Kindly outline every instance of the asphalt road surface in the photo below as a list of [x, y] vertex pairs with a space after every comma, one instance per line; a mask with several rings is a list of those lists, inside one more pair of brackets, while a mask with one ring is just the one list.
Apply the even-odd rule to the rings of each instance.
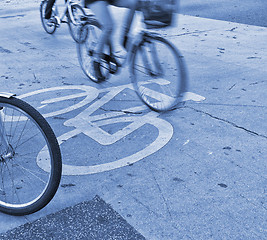
[[216, 0], [218, 1], [210, 0], [181, 0], [181, 13], [190, 15], [203, 17], [240, 23], [260, 26], [267, 27], [267, 2], [264, 0]]
[[[182, 52], [187, 65], [190, 82], [190, 96], [184, 107], [162, 114], [152, 112], [141, 103], [132, 89], [127, 69], [100, 85], [93, 83], [83, 74], [77, 59], [76, 47], [68, 31], [67, 25], [62, 24], [53, 35], [48, 35], [42, 28], [38, 10], [40, 1], [5, 0], [0, 2], [0, 86], [2, 92], [13, 92], [37, 108], [47, 118], [60, 142], [63, 159], [63, 175], [59, 190], [47, 207], [30, 216], [14, 217], [0, 213], [0, 239], [31, 239], [40, 237], [55, 239], [86, 239], [93, 232], [91, 239], [149, 239], [171, 240], [184, 239], [266, 239], [267, 208], [266, 204], [267, 114], [267, 77], [266, 16], [266, 1], [182, 1], [181, 12], [187, 15], [179, 17], [177, 26], [172, 29], [164, 29], [160, 32]], [[116, 22], [119, 26], [121, 19], [118, 10], [113, 9]], [[143, 107], [142, 112], [131, 112], [126, 110], [138, 106]], [[60, 97], [70, 96], [62, 101], [54, 100]], [[80, 97], [75, 98], [70, 95], [78, 93]], [[86, 105], [78, 106], [81, 101]]]

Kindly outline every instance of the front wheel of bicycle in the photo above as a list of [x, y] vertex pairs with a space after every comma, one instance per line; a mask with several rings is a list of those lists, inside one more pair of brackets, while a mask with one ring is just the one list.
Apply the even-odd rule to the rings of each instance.
[[[49, 0], [43, 0], [40, 5], [40, 16], [42, 24], [43, 27], [45, 31], [49, 34], [53, 34], [56, 30], [57, 27], [56, 24], [52, 23], [51, 22], [50, 24], [48, 19], [45, 19], [45, 11], [48, 1]], [[53, 11], [52, 10], [52, 15], [50, 16], [55, 16], [55, 12]]]
[[[62, 166], [60, 149], [56, 138], [50, 126], [41, 114], [27, 103], [19, 99], [11, 97], [11, 98], [0, 97], [0, 178], [0, 211], [13, 215], [24, 215], [33, 213], [41, 209], [48, 204], [55, 194], [60, 183]], [[47, 171], [42, 170], [38, 165], [41, 160], [45, 160]]]
[[131, 67], [131, 76], [134, 87], [137, 94], [146, 105], [153, 110], [158, 112], [171, 110], [175, 108], [179, 102], [183, 102], [183, 94], [187, 89], [187, 84], [186, 69], [183, 57], [175, 47], [167, 40], [157, 35], [144, 35], [143, 41], [140, 44], [133, 48], [133, 55]]
[[[88, 78], [93, 81], [98, 83], [99, 81], [97, 77], [96, 76], [93, 64], [94, 58], [93, 56], [102, 33], [101, 26], [95, 19], [90, 19], [90, 20], [80, 26], [79, 31], [79, 39], [77, 43], [77, 52], [79, 63], [83, 71]], [[106, 61], [101, 60], [101, 72], [104, 78], [107, 79], [109, 75], [109, 67]], [[106, 45], [104, 50], [103, 48], [103, 53], [111, 54], [110, 53], [109, 49], [110, 51], [109, 45]]]
[[[71, 13], [67, 13], [68, 24], [70, 33], [72, 37], [75, 42], [78, 42], [79, 38], [78, 32], [79, 30], [79, 26], [81, 22], [81, 19], [84, 15], [85, 17], [85, 12], [83, 8], [78, 4], [72, 4], [71, 7]], [[73, 16], [73, 22], [70, 16], [71, 15]]]

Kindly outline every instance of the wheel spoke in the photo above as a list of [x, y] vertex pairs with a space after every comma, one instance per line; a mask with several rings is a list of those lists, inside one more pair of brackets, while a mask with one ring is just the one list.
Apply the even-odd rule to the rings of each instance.
[[[1, 134], [9, 133], [7, 146], [0, 144], [0, 210], [7, 213], [17, 215], [29, 214], [38, 210], [45, 206], [53, 197], [57, 189], [61, 175], [61, 157], [59, 147], [53, 132], [44, 118], [34, 109], [29, 105], [19, 99], [12, 98], [8, 99], [0, 97], [1, 106], [3, 106], [1, 113]], [[47, 173], [37, 165], [37, 160], [41, 160], [39, 156], [41, 151], [46, 151], [45, 158], [49, 171]]]
[[148, 105], [152, 110], [159, 111], [165, 111], [173, 109], [178, 104], [180, 94], [185, 90], [187, 84], [184, 72], [184, 64], [179, 58], [180, 56], [178, 50], [173, 47], [168, 41], [160, 37], [152, 37], [148, 41], [143, 43], [135, 50], [133, 64], [132, 80], [135, 87], [136, 92], [146, 105]]

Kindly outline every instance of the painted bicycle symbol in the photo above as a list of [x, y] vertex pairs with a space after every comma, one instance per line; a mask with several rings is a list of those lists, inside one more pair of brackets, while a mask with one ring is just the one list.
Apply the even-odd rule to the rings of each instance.
[[[63, 175], [85, 175], [107, 171], [126, 166], [134, 163], [156, 152], [168, 143], [173, 134], [173, 126], [166, 120], [159, 118], [159, 113], [148, 110], [146, 106], [137, 106], [124, 109], [117, 111], [113, 111], [97, 114], [98, 110], [117, 96], [126, 90], [134, 91], [131, 83], [119, 86], [99, 89], [89, 86], [80, 85], [78, 86], [65, 86], [42, 89], [21, 95], [19, 98], [26, 98], [33, 97], [38, 103], [39, 95], [46, 95], [51, 97], [40, 102], [39, 110], [43, 110], [42, 115], [47, 118], [53, 117], [74, 111], [83, 108], [81, 112], [74, 117], [65, 121], [64, 126], [73, 128], [72, 130], [63, 134], [57, 138], [60, 145], [72, 138], [82, 133], [102, 145], [111, 145], [115, 143], [136, 130], [147, 124], [154, 126], [158, 131], [157, 136], [152, 142], [140, 150], [128, 156], [102, 164], [94, 165], [75, 165], [63, 164]], [[37, 165], [45, 171], [49, 171], [49, 165], [46, 160], [47, 150], [42, 148], [37, 158]], [[103, 126], [116, 123], [127, 123], [127, 125], [114, 133], [103, 130]], [[143, 114], [129, 114], [129, 113], [143, 112]]]

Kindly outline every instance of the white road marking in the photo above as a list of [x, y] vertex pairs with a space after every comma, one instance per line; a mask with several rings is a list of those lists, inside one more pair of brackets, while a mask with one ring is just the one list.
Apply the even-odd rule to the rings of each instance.
[[[55, 97], [42, 101], [40, 109], [50, 104], [72, 99], [84, 97], [84, 99], [79, 101], [73, 105], [60, 110], [44, 114], [45, 118], [58, 115], [69, 112], [87, 105], [90, 105], [75, 117], [64, 122], [64, 126], [76, 128], [58, 137], [59, 144], [62, 145], [71, 138], [80, 134], [84, 134], [100, 144], [104, 146], [113, 144], [125, 137], [146, 124], [153, 126], [157, 129], [158, 134], [155, 140], [151, 139], [152, 142], [139, 151], [133, 154], [115, 161], [115, 157], [110, 162], [102, 164], [88, 166], [63, 164], [63, 175], [84, 175], [98, 173], [126, 166], [134, 163], [158, 151], [169, 142], [173, 135], [173, 126], [166, 120], [159, 118], [159, 113], [151, 111], [140, 115], [129, 115], [125, 112], [138, 112], [147, 109], [145, 105], [130, 108], [117, 112], [110, 112], [96, 115], [95, 112], [110, 101], [125, 89], [128, 88], [133, 89], [131, 84], [103, 89], [98, 89], [88, 86], [68, 86], [48, 88], [21, 95], [20, 98], [24, 98], [36, 95], [55, 91], [74, 90], [83, 91], [79, 93], [74, 93], [61, 97]], [[38, 155], [37, 159], [37, 163], [39, 167], [46, 171], [50, 171], [50, 166], [47, 149], [43, 148]], [[112, 134], [105, 131], [101, 127], [106, 125], [125, 122], [129, 123], [127, 126]], [[191, 92], [186, 92], [184, 95], [184, 101], [202, 101], [206, 98]], [[99, 100], [97, 98], [101, 92], [105, 94]], [[188, 144], [190, 140], [187, 140], [184, 145]]]
[[192, 100], [193, 101], [198, 102], [206, 100], [204, 99], [206, 98], [202, 96], [191, 92], [185, 92], [183, 95], [183, 100], [186, 101]]

